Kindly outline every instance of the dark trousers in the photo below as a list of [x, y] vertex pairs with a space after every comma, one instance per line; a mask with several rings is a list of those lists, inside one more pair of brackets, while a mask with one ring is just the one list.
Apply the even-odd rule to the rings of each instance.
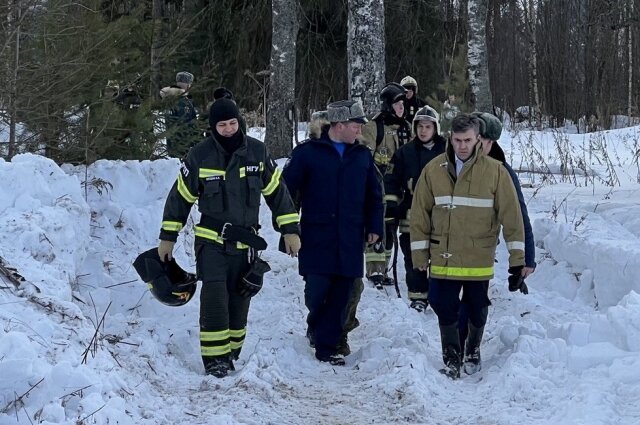
[[[485, 325], [487, 318], [487, 308], [491, 303], [488, 296], [489, 281], [469, 281], [440, 279], [431, 277], [430, 281], [429, 292], [429, 302], [438, 317], [440, 327], [459, 323], [461, 304], [464, 303], [468, 316], [468, 320], [476, 327], [481, 327]], [[462, 299], [459, 297], [462, 289]]]
[[226, 356], [238, 357], [246, 334], [246, 328], [250, 299], [240, 295], [237, 290], [237, 284], [247, 272], [249, 267], [247, 250], [225, 250], [223, 245], [203, 244], [196, 247], [197, 259], [197, 274], [202, 283], [200, 298], [200, 329], [201, 351], [205, 366], [208, 358]]
[[410, 300], [426, 299], [429, 289], [429, 279], [426, 271], [421, 271], [413, 269], [413, 264], [411, 256], [410, 239], [410, 233], [401, 233], [399, 237], [399, 244], [403, 254], [406, 274], [406, 282], [408, 290], [408, 296]]
[[323, 357], [335, 355], [336, 347], [343, 332], [347, 313], [347, 307], [354, 285], [354, 277], [312, 274], [304, 277], [306, 283], [305, 288], [305, 303], [309, 311], [307, 318], [308, 327], [312, 334], [315, 342], [316, 356]]

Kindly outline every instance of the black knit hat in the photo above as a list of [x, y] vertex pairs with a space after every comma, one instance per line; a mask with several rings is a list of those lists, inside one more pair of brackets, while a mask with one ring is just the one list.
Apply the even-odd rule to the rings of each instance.
[[230, 99], [234, 99], [234, 95], [233, 94], [230, 90], [225, 87], [219, 87], [214, 90], [213, 95], [214, 100], [218, 100], [224, 98]]
[[226, 98], [222, 98], [217, 100], [211, 105], [209, 113], [209, 123], [211, 128], [215, 129], [217, 122], [229, 120], [234, 118], [240, 120], [240, 112], [235, 102]]

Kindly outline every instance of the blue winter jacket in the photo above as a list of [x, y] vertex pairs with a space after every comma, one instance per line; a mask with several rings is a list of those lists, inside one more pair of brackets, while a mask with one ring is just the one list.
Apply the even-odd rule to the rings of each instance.
[[525, 266], [527, 267], [536, 268], [535, 255], [535, 246], [532, 228], [528, 214], [528, 212], [519, 180], [517, 175], [510, 165], [503, 161], [503, 164], [509, 173], [510, 175], [516, 190], [523, 218], [525, 238]]
[[370, 151], [365, 146], [358, 143], [347, 145], [342, 158], [330, 140], [325, 126], [319, 138], [312, 138], [296, 147], [284, 168], [283, 177], [291, 194], [298, 202], [301, 209], [301, 233], [302, 247], [299, 253], [299, 273], [303, 276], [311, 274], [336, 275], [350, 277], [361, 277], [363, 273], [363, 255], [367, 233], [383, 234], [383, 214], [382, 191]]

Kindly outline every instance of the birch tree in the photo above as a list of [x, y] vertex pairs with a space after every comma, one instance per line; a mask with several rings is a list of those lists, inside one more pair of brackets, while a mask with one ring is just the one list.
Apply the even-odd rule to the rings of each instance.
[[366, 114], [371, 114], [379, 109], [378, 95], [385, 83], [385, 50], [384, 19], [384, 0], [348, 0], [348, 34], [347, 43], [349, 96], [353, 100], [361, 101]]
[[291, 150], [293, 131], [293, 114], [295, 110], [295, 82], [297, 33], [299, 28], [298, 13], [298, 0], [272, 0], [272, 42], [270, 64], [270, 82], [267, 111], [265, 142], [271, 154], [275, 158], [287, 157]]
[[488, 63], [486, 33], [486, 25], [488, 6], [488, 0], [468, 0], [468, 55], [469, 81], [474, 98], [475, 109], [479, 111], [492, 112], [493, 103], [491, 94]]

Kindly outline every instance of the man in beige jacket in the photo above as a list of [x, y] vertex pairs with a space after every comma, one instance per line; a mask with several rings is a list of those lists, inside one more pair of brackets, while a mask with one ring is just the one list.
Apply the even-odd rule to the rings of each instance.
[[[524, 229], [519, 203], [513, 183], [505, 167], [499, 162], [483, 154], [479, 136], [479, 120], [469, 114], [459, 114], [452, 122], [452, 133], [446, 152], [432, 160], [424, 169], [416, 185], [411, 210], [410, 225], [411, 247], [414, 268], [430, 271], [429, 302], [438, 317], [445, 368], [441, 371], [453, 379], [459, 379], [463, 361], [466, 374], [476, 373], [481, 368], [480, 347], [490, 303], [488, 296], [489, 281], [494, 275], [494, 259], [501, 224], [509, 255], [509, 274], [520, 276], [524, 263]], [[462, 356], [457, 325], [461, 301], [460, 291], [469, 311], [469, 333], [465, 347], [464, 360]]]

